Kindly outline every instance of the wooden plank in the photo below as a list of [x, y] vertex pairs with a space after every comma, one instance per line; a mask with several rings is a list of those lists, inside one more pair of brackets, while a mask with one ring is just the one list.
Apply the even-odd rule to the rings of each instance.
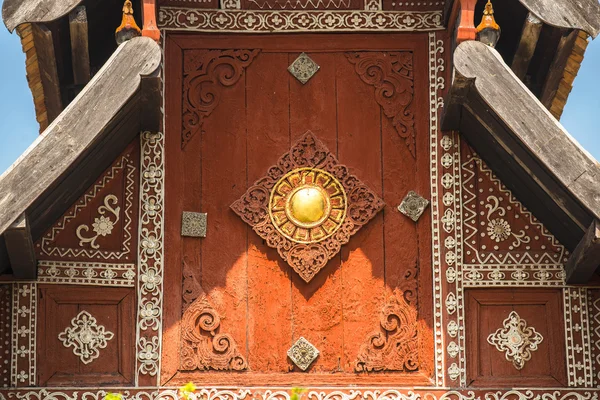
[[[248, 362], [253, 370], [269, 372], [288, 372], [290, 364], [285, 355], [293, 342], [291, 281], [293, 272], [288, 264], [252, 230], [248, 228], [248, 339], [249, 351]], [[248, 185], [263, 177], [270, 167], [275, 164], [280, 156], [290, 149], [289, 110], [288, 53], [261, 53], [246, 70], [247, 97]], [[244, 188], [239, 188], [239, 194], [243, 193]]]
[[521, 3], [531, 12], [537, 16], [545, 23], [556, 27], [583, 30], [595, 38], [600, 32], [600, 5], [598, 0], [570, 0], [566, 1], [546, 0], [520, 0]]
[[511, 67], [516, 76], [523, 80], [526, 74], [538, 43], [539, 38], [543, 24], [536, 16], [531, 13], [529, 13], [525, 21], [518, 46]]
[[140, 94], [141, 92], [140, 129], [141, 131], [161, 132], [163, 124], [163, 115], [161, 111], [162, 105], [162, 87], [163, 83], [161, 78], [157, 76], [158, 72], [157, 70], [157, 74], [142, 78]]
[[90, 66], [89, 46], [88, 37], [88, 24], [86, 10], [85, 6], [79, 6], [69, 13], [69, 24], [71, 45], [72, 61], [74, 84], [79, 85], [85, 85], [91, 79]]
[[[247, 158], [246, 127], [246, 98], [245, 79], [241, 78], [235, 85], [228, 87], [219, 86], [215, 89], [221, 95], [219, 105], [203, 123], [203, 131], [192, 140], [201, 143], [200, 153], [193, 154], [194, 160], [186, 156], [186, 168], [200, 168], [201, 211], [208, 213], [207, 237], [201, 240], [201, 284], [211, 304], [223, 318], [220, 327], [221, 332], [231, 335], [241, 355], [247, 359], [247, 282], [247, 225], [228, 207], [240, 196], [240, 189], [244, 190], [248, 187], [246, 174]], [[184, 203], [194, 194], [194, 190], [186, 189]], [[198, 381], [198, 383], [207, 384], [210, 380]], [[194, 178], [198, 179], [198, 173], [193, 173]], [[193, 95], [199, 96], [202, 92], [198, 91]], [[185, 252], [184, 258], [191, 253]], [[186, 153], [190, 152], [186, 146]]]
[[84, 0], [4, 0], [2, 7], [2, 18], [8, 30], [12, 32], [18, 25], [28, 22], [48, 22], [53, 21], [67, 14]]
[[43, 98], [46, 109], [48, 122], [49, 124], [62, 112], [63, 108], [60, 86], [52, 33], [47, 27], [41, 24], [33, 24], [31, 27], [37, 56], [37, 60], [43, 89]]
[[5, 242], [8, 254], [12, 268], [13, 274], [17, 279], [36, 279], [37, 265], [35, 252], [30, 227], [27, 216], [24, 212], [19, 217], [4, 234]]
[[572, 31], [563, 33], [558, 45], [555, 55], [547, 75], [540, 98], [540, 101], [549, 109], [555, 97], [566, 66], [573, 49], [578, 33], [577, 29]]
[[[488, 111], [480, 114], [482, 118], [497, 118], [505, 127], [505, 131], [515, 138], [514, 151], [521, 149], [529, 158], [543, 166], [547, 172], [533, 175], [538, 182], [545, 176], [548, 181], [554, 180], [562, 190], [568, 193], [594, 216], [600, 219], [600, 166], [564, 129], [529, 91], [515, 77], [502, 60], [497, 52], [493, 51], [480, 42], [473, 41], [460, 44], [455, 53], [455, 64], [457, 72], [455, 82], [457, 88], [471, 86], [470, 91], [474, 91]], [[464, 96], [455, 99], [451, 97], [449, 103], [461, 102], [464, 107], [472, 100], [464, 100]], [[546, 195], [555, 198], [551, 191], [546, 190]], [[515, 162], [522, 161], [516, 157]]]
[[165, 59], [167, 63], [165, 70], [165, 80], [171, 83], [165, 87], [165, 132], [172, 133], [165, 136], [165, 160], [169, 160], [168, 166], [165, 170], [164, 238], [165, 242], [164, 250], [165, 264], [170, 266], [169, 273], [164, 274], [164, 287], [165, 299], [163, 307], [164, 326], [172, 327], [163, 331], [163, 347], [160, 383], [165, 386], [177, 372], [180, 365], [180, 322], [182, 315], [183, 242], [181, 236], [181, 219], [183, 208], [183, 196], [177, 195], [184, 192], [185, 180], [179, 178], [185, 175], [185, 159], [181, 155], [182, 106], [183, 68], [183, 50], [173, 41], [173, 35], [168, 35], [165, 42]]
[[576, 284], [587, 283], [591, 278], [600, 265], [600, 221], [595, 219], [588, 229], [585, 235], [581, 240], [579, 244], [571, 255], [565, 266], [566, 280], [568, 284]]
[[[342, 284], [340, 293], [344, 293], [342, 303], [344, 350], [341, 364], [345, 373], [353, 373], [361, 347], [372, 333], [380, 330], [381, 313], [386, 300], [385, 281], [387, 261], [384, 245], [384, 212], [380, 212], [354, 235], [349, 243], [341, 248], [341, 276]], [[342, 164], [349, 166], [351, 172], [379, 196], [383, 196], [382, 149], [382, 119], [387, 119], [376, 100], [377, 90], [370, 84], [363, 81], [355, 69], [355, 65], [349, 62], [344, 53], [336, 55], [336, 90], [338, 105], [338, 135], [339, 159]], [[414, 160], [402, 139], [400, 151], [405, 158], [405, 164], [414, 168]], [[380, 52], [374, 53], [384, 65], [389, 60]], [[393, 266], [390, 271], [391, 275], [395, 275]], [[392, 134], [398, 135], [392, 126]]]
[[4, 233], [11, 224], [47, 190], [57, 183], [74, 163], [81, 161], [80, 157], [92, 149], [107, 134], [105, 130], [113, 118], [139, 89], [141, 76], [151, 74], [158, 68], [161, 58], [161, 48], [150, 38], [135, 38], [120, 46], [90, 83], [58, 118], [0, 178], [0, 233]]
[[[294, 343], [301, 335], [319, 349], [320, 355], [308, 371], [321, 373], [339, 371], [343, 348], [343, 334], [342, 285], [341, 257], [337, 255], [307, 284], [296, 272], [292, 272], [292, 331]], [[323, 142], [333, 154], [337, 154], [336, 109], [336, 54], [311, 52], [307, 50], [307, 54], [322, 68], [304, 85], [290, 74], [286, 72], [290, 88], [290, 127], [292, 144], [309, 130]], [[293, 52], [289, 54], [288, 66], [298, 57], [299, 53]], [[314, 48], [316, 41], [304, 41], [304, 46], [310, 45], [310, 49]]]

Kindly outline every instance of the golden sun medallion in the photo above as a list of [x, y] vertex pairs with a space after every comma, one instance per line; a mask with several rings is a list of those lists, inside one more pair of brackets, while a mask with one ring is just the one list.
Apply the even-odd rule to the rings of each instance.
[[279, 232], [289, 239], [297, 243], [315, 243], [323, 240], [334, 234], [342, 224], [346, 215], [347, 199], [344, 188], [333, 175], [326, 171], [313, 168], [299, 168], [288, 173], [278, 181], [271, 191], [269, 206], [269, 212], [272, 223]]

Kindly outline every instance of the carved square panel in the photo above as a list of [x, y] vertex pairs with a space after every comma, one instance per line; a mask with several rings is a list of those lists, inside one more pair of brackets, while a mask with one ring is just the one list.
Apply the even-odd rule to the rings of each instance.
[[49, 385], [66, 386], [91, 385], [132, 384], [134, 375], [135, 325], [135, 297], [133, 288], [118, 288], [48, 285], [39, 287], [38, 332], [38, 382], [40, 386]]
[[187, 237], [205, 238], [207, 229], [207, 214], [205, 213], [190, 212], [184, 211], [182, 214], [182, 222], [181, 235]]
[[466, 291], [466, 331], [468, 332], [466, 346], [468, 377], [471, 386], [487, 387], [525, 385], [558, 387], [566, 384], [564, 331], [562, 307], [562, 294], [560, 289], [475, 289]]
[[289, 66], [288, 71], [299, 81], [303, 84], [306, 84], [317, 72], [321, 67], [314, 61], [305, 53], [301, 53], [299, 57]]
[[278, 250], [279, 255], [300, 275], [305, 282], [309, 282], [340, 250], [360, 228], [369, 222], [385, 205], [382, 199], [350, 172], [346, 166], [340, 164], [323, 143], [309, 131], [293, 146], [291, 150], [280, 158], [277, 164], [269, 169], [266, 176], [254, 183], [241, 198], [230, 206], [261, 237], [265, 240], [267, 245]]

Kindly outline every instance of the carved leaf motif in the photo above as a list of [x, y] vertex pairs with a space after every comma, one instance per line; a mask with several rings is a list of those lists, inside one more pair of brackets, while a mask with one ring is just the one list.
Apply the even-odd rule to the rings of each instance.
[[355, 71], [363, 81], [375, 88], [375, 99], [382, 109], [385, 115], [392, 120], [393, 125], [400, 136], [405, 139], [406, 144], [413, 157], [416, 157], [414, 117], [412, 102], [414, 93], [413, 74], [413, 52], [350, 52], [345, 54], [347, 58], [355, 67]]
[[365, 342], [360, 348], [355, 366], [355, 372], [398, 371], [416, 371], [419, 366], [419, 341], [417, 325], [417, 311], [406, 302], [404, 294], [397, 289], [384, 307], [381, 314], [381, 329], [370, 334]]
[[[360, 228], [369, 222], [385, 205], [382, 199], [364, 184], [355, 176], [351, 174], [346, 166], [340, 164], [323, 143], [314, 136], [311, 132], [307, 132], [292, 148], [289, 152], [283, 155], [276, 164], [269, 169], [266, 175], [251, 186], [243, 196], [231, 205], [232, 210], [245, 222], [250, 225], [257, 234], [266, 241], [267, 246], [277, 249], [279, 254], [302, 278], [305, 282], [309, 282], [340, 250]], [[286, 174], [301, 168], [324, 171], [332, 180], [334, 177], [347, 195], [347, 212], [345, 217], [336, 228], [335, 232], [321, 240], [304, 243], [294, 241], [280, 231], [273, 223], [269, 213], [269, 204], [272, 190]]]
[[181, 350], [180, 369], [184, 371], [203, 370], [230, 370], [241, 371], [247, 369], [247, 364], [245, 359], [238, 350], [235, 342], [229, 334], [218, 333], [220, 325], [220, 317], [207, 300], [206, 295], [202, 294], [183, 314], [181, 325]]
[[[182, 150], [196, 134], [201, 131], [204, 119], [210, 116], [219, 104], [223, 87], [229, 87], [235, 85], [244, 73], [245, 68], [249, 66], [261, 50], [210, 50], [192, 59], [197, 69], [192, 72], [186, 73], [184, 83], [182, 145]], [[190, 68], [190, 61], [186, 61], [186, 71]]]
[[183, 260], [183, 268], [182, 301], [182, 312], [185, 312], [189, 307], [202, 293], [202, 289], [199, 283], [194, 275], [192, 268], [188, 264], [187, 260]]

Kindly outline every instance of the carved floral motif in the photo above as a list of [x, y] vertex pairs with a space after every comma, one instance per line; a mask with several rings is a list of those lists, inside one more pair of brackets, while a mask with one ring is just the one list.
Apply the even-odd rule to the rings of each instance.
[[[94, 236], [88, 237], [84, 236], [84, 233], [89, 232], [90, 229], [88, 225], [83, 224], [78, 227], [76, 231], [76, 235], [80, 240], [78, 245], [83, 246], [88, 243], [94, 249], [98, 249], [100, 246], [95, 242], [100, 236], [104, 237], [111, 234], [115, 225], [120, 220], [120, 207], [116, 205], [118, 204], [118, 197], [111, 194], [104, 197], [104, 204], [98, 208], [98, 212], [99, 216], [95, 218], [92, 224], [92, 229], [95, 234]], [[108, 212], [115, 217], [114, 221], [110, 219], [110, 216], [106, 216]]]
[[184, 84], [183, 125], [181, 146], [183, 150], [187, 144], [197, 133], [202, 131], [202, 126], [205, 118], [208, 118], [220, 103], [222, 87], [229, 87], [235, 85], [243, 75], [245, 68], [249, 66], [258, 54], [260, 50], [211, 50], [202, 53], [200, 57], [194, 58], [196, 70], [185, 75]]
[[293, 361], [295, 365], [303, 371], [306, 371], [311, 364], [315, 361], [319, 354], [319, 350], [307, 340], [303, 337], [300, 337], [292, 346], [287, 353], [288, 357]]
[[419, 366], [419, 342], [417, 322], [417, 311], [407, 303], [402, 292], [396, 290], [382, 310], [380, 322], [381, 329], [369, 335], [365, 343], [360, 348], [355, 366], [355, 372], [392, 371], [416, 371]]
[[288, 67], [288, 71], [299, 81], [303, 84], [306, 84], [314, 75], [321, 67], [315, 62], [305, 53], [301, 53], [299, 57]]
[[507, 360], [512, 362], [516, 369], [521, 370], [524, 366], [526, 361], [531, 360], [531, 352], [536, 351], [543, 338], [533, 327], [528, 327], [527, 322], [523, 319], [513, 310], [503, 322], [503, 328], [499, 328], [495, 333], [489, 335], [487, 339], [488, 343], [494, 345], [498, 351], [504, 352]]
[[[254, 183], [241, 198], [230, 206], [266, 243], [270, 247], [277, 249], [280, 256], [308, 283], [340, 250], [360, 228], [369, 222], [386, 205], [379, 197], [356, 177], [350, 173], [347, 167], [339, 163], [322, 142], [315, 137], [311, 132], [307, 132], [292, 148], [289, 152], [283, 155], [276, 164], [269, 169], [266, 176]], [[288, 222], [295, 226], [290, 226], [291, 235], [284, 235], [274, 222], [278, 220], [271, 217], [271, 205], [272, 193], [292, 171], [298, 172], [301, 183], [313, 185], [315, 190], [324, 190], [330, 197], [331, 205], [339, 190], [345, 192], [347, 204], [344, 218], [332, 230], [330, 235], [311, 236], [306, 240], [295, 240], [304, 228], [290, 217]], [[324, 231], [328, 233], [326, 213], [324, 218], [318, 220], [315, 224], [322, 224]], [[330, 182], [333, 177], [340, 187]], [[294, 193], [290, 186], [288, 193]], [[335, 212], [335, 205], [330, 211]]]
[[185, 371], [202, 370], [230, 370], [241, 371], [247, 369], [247, 364], [245, 359], [238, 350], [235, 342], [229, 334], [218, 333], [221, 321], [220, 317], [203, 294], [197, 299], [192, 304], [183, 314], [181, 325], [181, 358], [180, 369]]
[[412, 105], [414, 90], [413, 79], [413, 52], [353, 52], [345, 54], [347, 58], [355, 67], [356, 72], [363, 81], [375, 88], [375, 99], [382, 109], [385, 115], [391, 120], [393, 125], [400, 136], [405, 139], [406, 145], [414, 158], [416, 154], [415, 141], [414, 114]]
[[75, 317], [71, 320], [71, 326], [67, 328], [57, 336], [66, 348], [73, 347], [73, 353], [85, 364], [89, 364], [100, 356], [99, 350], [107, 347], [108, 341], [114, 337], [113, 333], [106, 330], [104, 326], [98, 324], [96, 318], [86, 311], [82, 311]]

